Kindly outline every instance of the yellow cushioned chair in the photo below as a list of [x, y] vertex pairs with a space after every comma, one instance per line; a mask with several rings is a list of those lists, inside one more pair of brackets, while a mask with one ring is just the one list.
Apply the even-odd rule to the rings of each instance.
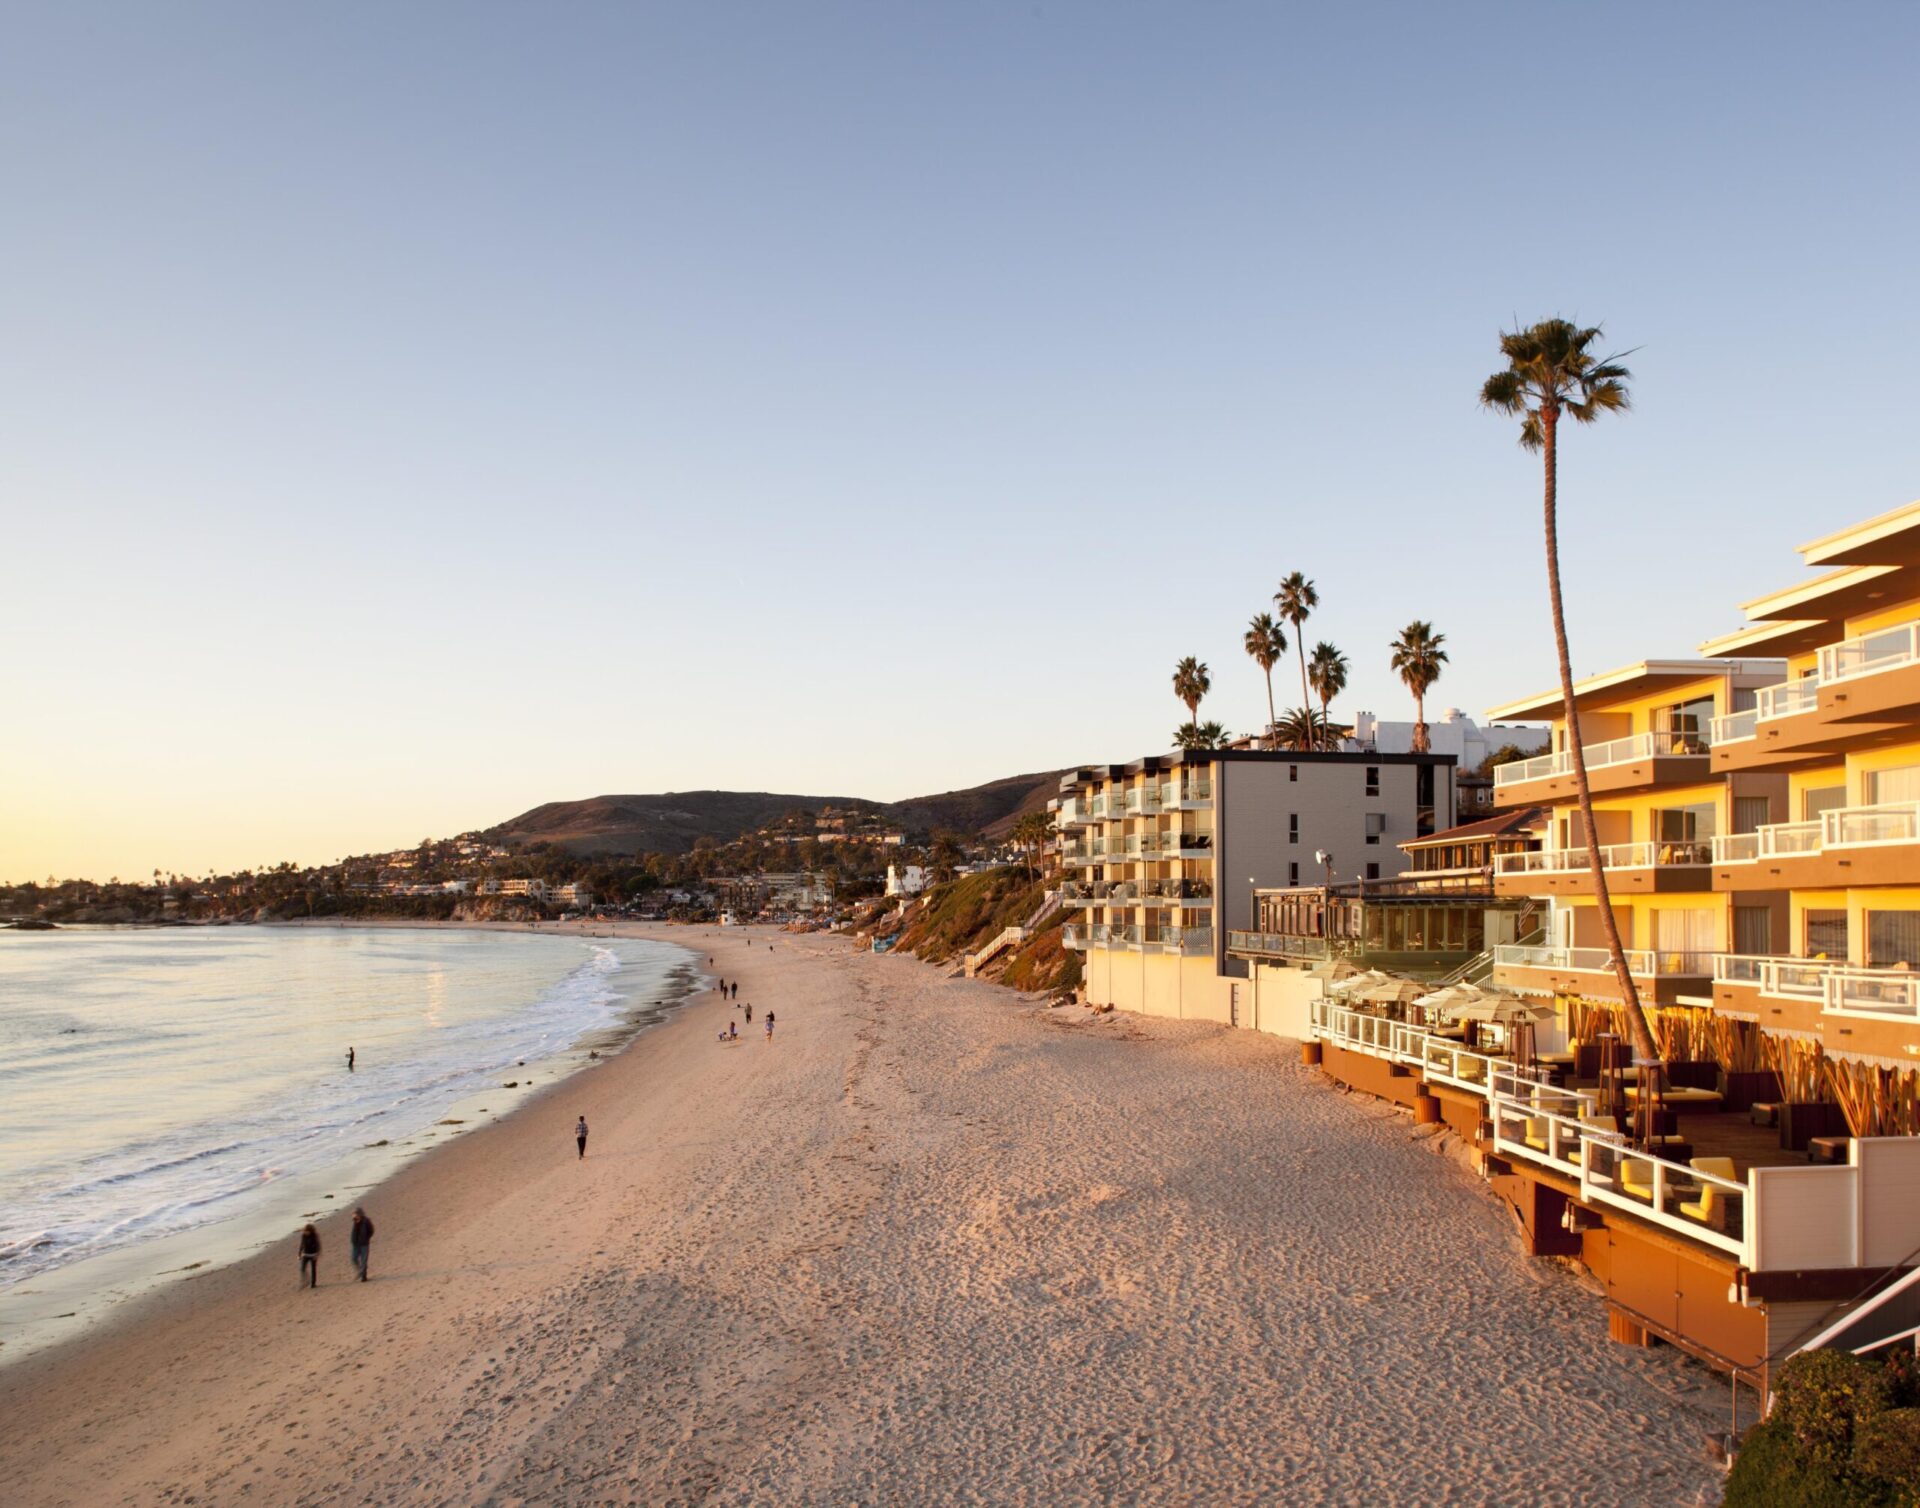
[[1527, 1117], [1524, 1140], [1527, 1147], [1544, 1152], [1549, 1150], [1549, 1121], [1545, 1116]]
[[1630, 1196], [1651, 1202], [1654, 1192], [1654, 1164], [1650, 1160], [1629, 1158], [1621, 1163], [1618, 1180], [1621, 1190]]
[[[1682, 1214], [1717, 1229], [1725, 1229], [1728, 1193], [1716, 1185], [1703, 1183], [1699, 1186], [1697, 1200], [1682, 1202], [1679, 1207]], [[1731, 1181], [1736, 1181], [1735, 1162], [1730, 1156], [1692, 1158], [1690, 1165], [1697, 1172]]]

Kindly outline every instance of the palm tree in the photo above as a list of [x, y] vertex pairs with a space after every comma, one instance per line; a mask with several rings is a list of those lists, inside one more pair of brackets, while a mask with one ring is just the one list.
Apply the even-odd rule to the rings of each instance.
[[1188, 707], [1189, 723], [1197, 723], [1197, 710], [1200, 702], [1210, 689], [1210, 674], [1207, 665], [1188, 655], [1177, 664], [1172, 680], [1173, 688], [1179, 700]]
[[1021, 815], [1012, 826], [1008, 837], [1023, 851], [1029, 878], [1034, 876], [1036, 856], [1043, 853], [1046, 844], [1053, 836], [1053, 824], [1046, 811], [1031, 811]]
[[1229, 735], [1220, 723], [1213, 721], [1199, 723], [1191, 721], [1174, 731], [1175, 747], [1185, 750], [1207, 750], [1223, 747], [1229, 740]]
[[1303, 705], [1283, 715], [1276, 726], [1275, 735], [1280, 747], [1299, 751], [1336, 750], [1340, 742], [1339, 730], [1332, 726], [1323, 712]]
[[1301, 666], [1303, 706], [1310, 701], [1305, 659], [1304, 640], [1301, 636], [1301, 626], [1319, 602], [1317, 590], [1312, 582], [1296, 569], [1283, 579], [1274, 599], [1282, 617], [1292, 625]]
[[1431, 623], [1414, 619], [1393, 642], [1391, 665], [1413, 695], [1416, 703], [1416, 716], [1412, 745], [1413, 753], [1427, 753], [1430, 747], [1428, 729], [1424, 719], [1424, 695], [1441, 676], [1442, 667], [1449, 658], [1443, 647], [1446, 635], [1434, 633]]
[[1559, 671], [1568, 744], [1596, 904], [1637, 1056], [1646, 1061], [1658, 1061], [1658, 1051], [1628, 966], [1610, 902], [1584, 759], [1584, 744], [1577, 718], [1560, 580], [1557, 541], [1557, 432], [1563, 414], [1582, 424], [1593, 424], [1602, 414], [1630, 408], [1626, 384], [1631, 375], [1618, 356], [1597, 357], [1592, 349], [1602, 332], [1600, 327], [1582, 327], [1555, 317], [1500, 336], [1500, 347], [1508, 365], [1484, 382], [1480, 402], [1497, 413], [1524, 416], [1519, 441], [1524, 449], [1542, 452], [1544, 459], [1543, 507], [1549, 603]]
[[1271, 678], [1272, 670], [1289, 645], [1285, 633], [1271, 614], [1261, 613], [1251, 620], [1243, 641], [1246, 651], [1264, 672], [1269, 707], [1269, 731], [1276, 721]]
[[1330, 720], [1330, 702], [1346, 688], [1349, 667], [1347, 657], [1334, 646], [1324, 640], [1316, 645], [1308, 667], [1308, 677], [1314, 693], [1318, 696], [1323, 721]]

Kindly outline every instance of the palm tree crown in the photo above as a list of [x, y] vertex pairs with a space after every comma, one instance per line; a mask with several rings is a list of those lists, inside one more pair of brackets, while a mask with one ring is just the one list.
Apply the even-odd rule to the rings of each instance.
[[1209, 668], [1195, 657], [1187, 656], [1178, 663], [1173, 675], [1172, 684], [1177, 697], [1188, 708], [1189, 722], [1196, 722], [1199, 703], [1211, 688]]
[[1269, 712], [1269, 729], [1275, 720], [1271, 675], [1274, 667], [1288, 646], [1287, 635], [1271, 614], [1261, 613], [1251, 620], [1243, 641], [1245, 650], [1261, 669], [1265, 677]]
[[1303, 706], [1291, 710], [1282, 716], [1276, 726], [1276, 741], [1285, 749], [1308, 751], [1331, 751], [1339, 748], [1341, 738], [1340, 731], [1331, 725], [1323, 712], [1315, 708]]
[[1301, 667], [1303, 705], [1310, 699], [1305, 660], [1304, 640], [1299, 634], [1305, 620], [1317, 606], [1319, 601], [1317, 590], [1313, 582], [1297, 570], [1288, 574], [1281, 582], [1274, 599], [1282, 617], [1292, 625]]
[[[1557, 442], [1559, 419], [1566, 413], [1582, 424], [1593, 424], [1601, 414], [1630, 408], [1626, 384], [1631, 375], [1619, 356], [1596, 357], [1593, 349], [1602, 332], [1599, 326], [1585, 327], [1554, 317], [1527, 328], [1500, 334], [1500, 348], [1507, 365], [1484, 382], [1480, 402], [1492, 411], [1524, 417], [1518, 439], [1523, 448], [1543, 454], [1543, 510], [1549, 602], [1563, 701], [1563, 719], [1584, 833], [1597, 917], [1607, 944], [1637, 1057], [1654, 1062], [1660, 1057], [1628, 965], [1611, 903], [1595, 822], [1575, 699], [1560, 579], [1557, 540]], [[1640, 1103], [1650, 1105], [1654, 1097], [1646, 1093]]]
[[1319, 700], [1323, 719], [1330, 717], [1330, 702], [1344, 690], [1347, 683], [1349, 667], [1347, 657], [1333, 645], [1324, 640], [1317, 644], [1309, 662], [1308, 671], [1309, 683]]
[[1428, 728], [1424, 718], [1424, 696], [1440, 675], [1448, 656], [1443, 647], [1445, 635], [1434, 632], [1431, 624], [1422, 620], [1415, 620], [1406, 626], [1392, 644], [1391, 666], [1407, 686], [1416, 700], [1416, 719], [1412, 746], [1415, 753], [1429, 752]]
[[1203, 723], [1190, 722], [1175, 730], [1174, 738], [1176, 747], [1185, 750], [1208, 750], [1226, 746], [1229, 736], [1221, 724], [1214, 721]]

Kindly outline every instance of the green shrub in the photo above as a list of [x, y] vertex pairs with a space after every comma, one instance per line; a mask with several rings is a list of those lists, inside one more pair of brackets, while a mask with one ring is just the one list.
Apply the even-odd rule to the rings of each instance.
[[1814, 1463], [1836, 1471], [1844, 1468], [1851, 1458], [1854, 1439], [1862, 1428], [1892, 1406], [1889, 1384], [1881, 1364], [1839, 1350], [1823, 1350], [1796, 1355], [1783, 1366], [1776, 1384], [1772, 1414]]
[[1890, 1408], [1862, 1424], [1854, 1444], [1853, 1465], [1856, 1474], [1904, 1490], [1903, 1503], [1920, 1500], [1920, 1419], [1920, 1407]]
[[1790, 1430], [1775, 1416], [1747, 1431], [1727, 1480], [1722, 1508], [1893, 1508], [1905, 1501], [1882, 1484], [1838, 1473], [1813, 1461], [1799, 1446]]

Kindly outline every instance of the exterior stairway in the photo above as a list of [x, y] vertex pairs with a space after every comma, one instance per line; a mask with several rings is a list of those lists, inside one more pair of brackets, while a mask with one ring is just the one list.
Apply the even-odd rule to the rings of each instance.
[[1021, 924], [1007, 927], [981, 948], [964, 956], [964, 976], [974, 978], [981, 969], [1004, 949], [1022, 942], [1040, 928], [1062, 904], [1061, 892], [1057, 889], [1046, 892], [1039, 906]]

